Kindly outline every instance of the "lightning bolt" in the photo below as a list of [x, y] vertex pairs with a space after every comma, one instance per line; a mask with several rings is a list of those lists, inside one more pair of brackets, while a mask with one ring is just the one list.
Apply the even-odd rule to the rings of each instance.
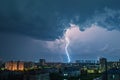
[[70, 57], [68, 50], [68, 47], [70, 42], [68, 37], [65, 37], [66, 43], [65, 49], [68, 61], [69, 64], [71, 62]]

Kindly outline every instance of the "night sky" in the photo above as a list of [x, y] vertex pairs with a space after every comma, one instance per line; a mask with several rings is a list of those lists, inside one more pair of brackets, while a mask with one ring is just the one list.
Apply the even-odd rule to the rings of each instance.
[[109, 60], [116, 60], [120, 59], [120, 0], [0, 0], [0, 59], [6, 61], [10, 60], [37, 61], [41, 58], [45, 58], [49, 63], [50, 61], [67, 62], [67, 56], [65, 51], [66, 43], [66, 36], [69, 40], [68, 51], [72, 62], [76, 60], [87, 59], [97, 60], [97, 59], [101, 57], [105, 57]]

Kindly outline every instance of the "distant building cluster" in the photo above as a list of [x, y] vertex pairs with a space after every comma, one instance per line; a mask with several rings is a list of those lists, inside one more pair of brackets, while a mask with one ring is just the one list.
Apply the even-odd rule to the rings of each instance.
[[[74, 63], [69, 63], [53, 62], [46, 62], [46, 60], [44, 59], [39, 59], [39, 62], [34, 62], [18, 61], [9, 61], [4, 63], [4, 67], [3, 64], [3, 62], [0, 62], [0, 68], [1, 66], [0, 70], [18, 71], [22, 71], [31, 72], [23, 75], [25, 75], [24, 78], [25, 78], [24, 80], [28, 78], [30, 78], [29, 80], [36, 78], [35, 80], [42, 80], [46, 79], [44, 80], [50, 80], [47, 78], [50, 78], [50, 74], [53, 73], [59, 73], [59, 76], [61, 76], [65, 77], [66, 80], [70, 77], [77, 77], [82, 74], [86, 75], [87, 74], [99, 74], [103, 73], [103, 75], [101, 79], [96, 78], [95, 80], [105, 80], [105, 78], [109, 78], [107, 79], [110, 80], [117, 80], [116, 77], [118, 78], [118, 77], [120, 78], [119, 74], [117, 73], [120, 73], [120, 61], [107, 61], [107, 59], [102, 57], [103, 58], [99, 58], [99, 61], [93, 60], [76, 60], [76, 62]], [[107, 74], [107, 77], [106, 76]]]
[[99, 62], [94, 60], [76, 60], [76, 62], [79, 66], [82, 72], [87, 73], [100, 73], [101, 72], [99, 68]]
[[[44, 59], [39, 59], [39, 62], [37, 63], [33, 62], [17, 61], [11, 61], [5, 62], [5, 67], [3, 67], [7, 70], [15, 71], [16, 70], [20, 70], [20, 71], [25, 70], [38, 69], [36, 68], [46, 67], [51, 68], [53, 67], [58, 69], [61, 68], [73, 66], [71, 67], [77, 67], [82, 71], [86, 71], [88, 73], [101, 73], [105, 71], [105, 69], [109, 70], [108, 69], [116, 68], [120, 68], [120, 61], [107, 61], [107, 59], [105, 58], [100, 58], [99, 61], [91, 60], [76, 60], [76, 62], [74, 63], [68, 63], [52, 62], [46, 62], [46, 60]], [[0, 62], [0, 64], [2, 67], [3, 68], [2, 62]]]
[[23, 71], [24, 69], [24, 62], [20, 61], [8, 61], [10, 62], [6, 62], [5, 65], [5, 69], [13, 71], [18, 71], [16, 70]]

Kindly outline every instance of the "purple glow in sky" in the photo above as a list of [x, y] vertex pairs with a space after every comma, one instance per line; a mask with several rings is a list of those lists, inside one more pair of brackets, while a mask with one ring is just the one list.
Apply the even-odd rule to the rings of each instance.
[[[54, 41], [48, 41], [47, 44], [49, 48], [47, 48], [53, 51], [53, 53], [56, 53], [64, 57], [62, 58], [65, 58], [66, 54], [65, 56], [66, 52], [64, 50], [66, 42], [65, 40], [66, 36], [69, 40], [70, 42], [68, 49], [71, 60], [73, 61], [77, 59], [97, 59], [99, 57], [110, 57], [107, 59], [111, 60], [111, 59], [115, 60], [114, 59], [118, 54], [119, 56], [119, 52], [120, 48], [119, 50], [120, 44], [118, 43], [120, 39], [119, 37], [118, 39], [120, 32], [115, 30], [111, 31], [106, 30], [106, 29], [96, 25], [95, 24], [91, 25], [91, 27], [86, 29], [85, 31], [80, 31], [79, 26], [74, 24], [71, 24], [71, 27], [66, 30], [65, 35], [61, 38]], [[67, 61], [69, 59], [63, 59]], [[60, 47], [55, 47], [58, 46]], [[118, 59], [120, 58], [115, 58]]]

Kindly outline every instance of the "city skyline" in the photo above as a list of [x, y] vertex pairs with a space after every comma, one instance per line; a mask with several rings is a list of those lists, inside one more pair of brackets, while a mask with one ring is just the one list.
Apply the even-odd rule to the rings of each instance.
[[118, 0], [59, 0], [61, 1], [55, 0], [35, 0], [37, 1], [29, 0], [23, 0], [19, 1], [13, 0], [1, 0], [0, 3], [0, 60], [1, 58], [6, 61], [13, 60], [33, 61], [37, 61], [41, 58], [48, 60], [46, 61], [65, 62], [74, 62], [75, 60], [84, 59], [96, 60], [100, 57], [104, 57], [108, 59], [109, 60], [114, 60], [112, 61], [119, 60], [120, 58], [120, 36], [119, 38], [120, 32], [120, 4], [119, 6], [120, 1]]

